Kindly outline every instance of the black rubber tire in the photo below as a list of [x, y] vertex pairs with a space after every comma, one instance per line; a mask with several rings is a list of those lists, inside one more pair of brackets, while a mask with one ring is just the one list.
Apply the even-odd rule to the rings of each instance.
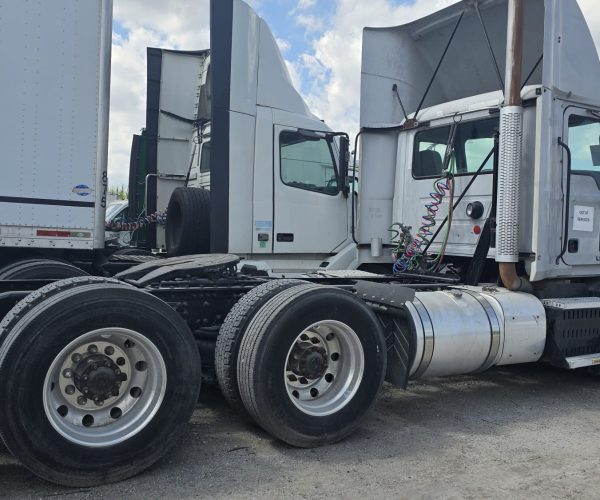
[[240, 394], [237, 379], [237, 358], [241, 341], [246, 328], [257, 311], [269, 300], [280, 292], [295, 286], [306, 284], [305, 281], [294, 279], [278, 279], [263, 284], [253, 289], [245, 295], [235, 304], [226, 317], [219, 331], [215, 349], [215, 370], [218, 384], [224, 397], [232, 408], [241, 415], [247, 415]]
[[45, 259], [27, 259], [13, 262], [0, 270], [0, 279], [8, 280], [11, 279], [17, 280], [18, 279], [63, 279], [81, 276], [88, 276], [89, 274], [81, 269], [69, 263], [57, 260]]
[[210, 190], [195, 188], [176, 188], [172, 194], [167, 208], [166, 239], [167, 252], [169, 256], [179, 256], [210, 253]]
[[[340, 441], [353, 432], [375, 401], [383, 382], [386, 369], [386, 348], [384, 334], [375, 315], [366, 304], [349, 292], [331, 287], [302, 285], [281, 292], [262, 306], [248, 326], [242, 340], [238, 357], [238, 383], [242, 400], [247, 411], [263, 429], [288, 444], [299, 447], [313, 447]], [[365, 358], [364, 374], [356, 393], [345, 406], [333, 414], [318, 417], [305, 414], [294, 405], [287, 393], [283, 373], [289, 349], [302, 330], [315, 323], [326, 319], [340, 321], [351, 327], [360, 339]]]
[[28, 311], [42, 302], [55, 295], [65, 290], [72, 289], [79, 286], [94, 284], [124, 284], [118, 280], [113, 278], [89, 276], [82, 276], [62, 280], [51, 283], [34, 291], [18, 302], [0, 322], [0, 349], [4, 340], [16, 322]]
[[[168, 305], [154, 296], [130, 286], [111, 282], [90, 284], [66, 288], [39, 301], [28, 296], [30, 303], [24, 306], [20, 303], [3, 319], [0, 334], [4, 339], [0, 347], [0, 434], [10, 452], [35, 474], [49, 481], [66, 486], [87, 487], [126, 479], [146, 469], [162, 457], [177, 441], [185, 429], [198, 397], [201, 377], [200, 359], [192, 334], [184, 320]], [[64, 347], [84, 332], [110, 326], [128, 328], [144, 334], [161, 352], [167, 371], [167, 386], [162, 404], [150, 422], [134, 436], [117, 445], [99, 448], [76, 445], [60, 436], [51, 425], [43, 408], [42, 387], [51, 362]], [[58, 282], [48, 286], [62, 287], [66, 282]]]
[[[75, 287], [95, 283], [120, 283], [117, 279], [109, 278], [90, 276], [82, 276], [63, 280], [51, 283], [29, 294], [25, 298], [18, 302], [0, 322], [0, 348], [4, 340], [17, 320], [36, 305], [44, 301], [48, 298], [67, 289], [71, 289]], [[4, 443], [0, 433], [0, 444]]]

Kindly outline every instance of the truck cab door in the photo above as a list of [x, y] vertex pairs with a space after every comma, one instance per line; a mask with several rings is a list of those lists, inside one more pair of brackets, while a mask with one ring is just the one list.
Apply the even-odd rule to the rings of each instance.
[[[562, 239], [567, 238], [565, 252], [562, 258], [565, 264], [572, 266], [584, 266], [597, 265], [600, 260], [600, 243], [599, 239], [600, 229], [600, 118], [597, 113], [580, 107], [572, 106], [567, 106], [565, 112], [564, 133], [571, 155], [570, 193], [565, 192], [565, 203], [569, 204], [569, 215], [567, 235], [562, 228]], [[563, 155], [563, 171], [565, 180], [567, 173], [567, 156]], [[563, 213], [563, 227], [565, 221]]]
[[326, 254], [331, 253], [348, 239], [348, 200], [342, 191], [343, 183], [339, 174], [338, 152], [334, 141], [322, 132], [313, 132], [286, 126], [274, 125], [273, 196], [274, 206], [273, 249], [274, 253], [315, 253]]

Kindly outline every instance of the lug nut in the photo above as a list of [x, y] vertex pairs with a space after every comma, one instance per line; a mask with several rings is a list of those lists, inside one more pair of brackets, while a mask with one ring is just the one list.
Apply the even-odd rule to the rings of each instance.
[[105, 360], [104, 366], [106, 367], [110, 367], [111, 363], [111, 362], [107, 360], [106, 362]]
[[88, 387], [84, 387], [82, 391], [84, 394], [88, 394], [89, 393], [89, 389]]
[[76, 389], [75, 386], [71, 385], [67, 385], [65, 389], [65, 391], [68, 395], [72, 395], [74, 394]]
[[72, 370], [68, 368], [64, 370], [63, 371], [63, 376], [66, 378], [72, 378], [73, 374]]
[[72, 355], [71, 358], [74, 363], [77, 363], [81, 361], [82, 357], [80, 354], [76, 353]]
[[79, 396], [77, 399], [77, 403], [80, 405], [84, 405], [87, 404], [87, 398], [83, 396]]
[[88, 347], [88, 352], [92, 354], [93, 354], [97, 353], [98, 349], [96, 345], [93, 344]]
[[114, 347], [110, 346], [106, 346], [104, 350], [105, 354], [110, 356], [114, 354], [115, 350]]
[[114, 370], [114, 372], [116, 375], [120, 375], [121, 374], [121, 370], [117, 368], [117, 369]]
[[98, 399], [99, 400], [95, 400], [95, 405], [98, 406], [103, 406], [104, 402], [103, 401]]

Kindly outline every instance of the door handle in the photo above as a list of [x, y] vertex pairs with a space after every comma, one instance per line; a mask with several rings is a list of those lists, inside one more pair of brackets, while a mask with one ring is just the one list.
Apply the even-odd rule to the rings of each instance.
[[277, 233], [276, 238], [278, 243], [279, 242], [294, 242], [294, 234], [292, 233]]

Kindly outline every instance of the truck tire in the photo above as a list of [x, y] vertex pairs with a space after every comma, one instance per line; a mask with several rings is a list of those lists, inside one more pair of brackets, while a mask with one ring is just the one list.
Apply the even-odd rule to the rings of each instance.
[[185, 321], [166, 303], [147, 293], [128, 285], [113, 283], [96, 283], [64, 288], [65, 282], [58, 282], [48, 286], [64, 287], [57, 293], [48, 295], [45, 300], [30, 300], [29, 306], [18, 305], [5, 317], [0, 327], [0, 399], [0, 435], [11, 453], [33, 472], [46, 480], [66, 486], [85, 487], [126, 479], [144, 470], [158, 460], [175, 444], [185, 428], [199, 394], [201, 375], [200, 359], [191, 333]]
[[283, 290], [306, 283], [305, 281], [294, 279], [277, 279], [260, 285], [246, 294], [235, 304], [226, 317], [221, 327], [216, 341], [215, 354], [215, 368], [218, 385], [227, 402], [238, 414], [247, 415], [241, 399], [237, 379], [237, 358], [242, 337], [248, 325], [256, 312], [269, 300]]
[[198, 188], [176, 188], [172, 194], [167, 208], [166, 238], [167, 252], [169, 256], [178, 256], [210, 253], [210, 191]]
[[[81, 277], [77, 277], [54, 282], [39, 289], [29, 294], [25, 298], [18, 302], [0, 322], [0, 348], [16, 319], [21, 317], [27, 311], [48, 298], [64, 290], [83, 285], [94, 283], [120, 283], [117, 279], [109, 278], [90, 276], [85, 276]], [[0, 433], [0, 447], [5, 446]]]
[[300, 447], [312, 447], [336, 442], [348, 436], [357, 426], [374, 402], [382, 385], [386, 368], [386, 353], [385, 338], [375, 315], [362, 301], [346, 291], [330, 287], [302, 285], [281, 292], [263, 305], [250, 322], [242, 339], [238, 356], [238, 382], [242, 400], [247, 411], [263, 429], [288, 444]]
[[57, 294], [65, 290], [84, 285], [109, 283], [116, 284], [123, 284], [118, 279], [110, 278], [91, 276], [82, 276], [62, 280], [51, 283], [32, 292], [16, 304], [5, 317], [0, 320], [0, 348], [6, 336], [7, 336], [16, 320], [18, 319], [28, 311], [40, 303]]
[[88, 276], [89, 274], [81, 269], [73, 265], [63, 261], [47, 259], [28, 259], [16, 261], [0, 269], [0, 279], [8, 280], [12, 279], [16, 280], [21, 279], [62, 279], [80, 276]]

